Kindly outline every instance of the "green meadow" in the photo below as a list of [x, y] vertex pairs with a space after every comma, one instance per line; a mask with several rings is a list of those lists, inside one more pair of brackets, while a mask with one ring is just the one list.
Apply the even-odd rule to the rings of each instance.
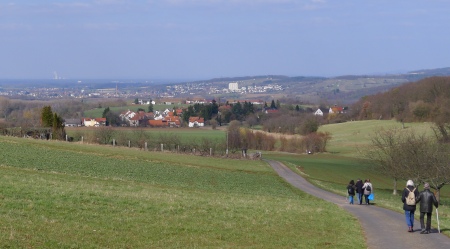
[[[365, 248], [364, 236], [357, 220], [337, 206], [308, 195], [292, 187], [277, 176], [264, 161], [227, 159], [155, 152], [118, 147], [6, 137], [0, 137], [0, 248], [232, 248]], [[370, 139], [375, 131], [392, 127], [402, 128], [402, 124], [394, 121], [363, 121], [321, 126], [319, 131], [329, 131], [333, 137], [327, 147], [328, 152], [310, 155], [273, 152], [263, 152], [263, 157], [281, 161], [314, 184], [329, 191], [345, 196], [347, 183], [351, 180], [370, 178], [374, 186], [375, 204], [402, 212], [400, 197], [392, 194], [393, 180], [378, 174], [375, 169], [365, 166], [362, 152], [370, 143]], [[199, 129], [170, 129], [184, 139], [193, 139], [204, 136], [221, 138], [226, 134], [222, 131]], [[448, 234], [450, 190], [446, 185], [442, 190], [442, 202], [439, 211], [441, 229]], [[430, 123], [411, 124], [404, 124], [406, 129], [432, 134]], [[154, 135], [168, 131], [163, 129], [147, 129]], [[407, 180], [401, 180], [397, 187], [400, 192]]]
[[365, 246], [361, 229], [354, 218], [339, 208], [295, 189], [278, 177], [264, 161], [225, 159], [143, 151], [117, 147], [6, 137], [0, 137], [0, 248], [218, 248], [361, 248]]

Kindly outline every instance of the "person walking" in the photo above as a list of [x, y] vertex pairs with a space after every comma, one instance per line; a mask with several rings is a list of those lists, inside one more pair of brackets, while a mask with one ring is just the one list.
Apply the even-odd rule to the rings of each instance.
[[349, 198], [349, 204], [354, 204], [355, 188], [356, 188], [355, 185], [354, 180], [351, 180], [348, 185], [347, 188], [347, 190]]
[[373, 188], [371, 183], [370, 180], [371, 179], [366, 179], [364, 184], [363, 186], [363, 190], [365, 191], [363, 191], [365, 199], [365, 201], [366, 205], [370, 205], [369, 199], [369, 195], [373, 192]]
[[361, 179], [358, 178], [356, 184], [355, 183], [356, 191], [357, 195], [359, 204], [360, 205], [362, 204], [363, 196], [363, 185], [364, 185]]
[[401, 201], [402, 199], [404, 214], [405, 212], [406, 223], [408, 227], [408, 232], [414, 232], [414, 215], [416, 208], [416, 199], [419, 195], [419, 191], [417, 189], [414, 185], [414, 183], [412, 180], [408, 180], [405, 188], [403, 191]]
[[[431, 220], [433, 205], [437, 208], [438, 206], [438, 202], [433, 192], [430, 191], [430, 185], [427, 183], [424, 184], [424, 189], [419, 195], [416, 200], [416, 203], [420, 202], [420, 216], [421, 230], [421, 234], [427, 234], [431, 232]], [[424, 219], [425, 214], [427, 215], [427, 219], [426, 228], [424, 224]]]

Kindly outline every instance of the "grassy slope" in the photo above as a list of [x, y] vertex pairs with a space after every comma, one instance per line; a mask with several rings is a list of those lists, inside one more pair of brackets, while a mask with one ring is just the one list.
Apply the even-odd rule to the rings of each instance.
[[[330, 153], [344, 155], [342, 156], [356, 157], [360, 157], [359, 151], [366, 146], [370, 146], [371, 142], [371, 136], [377, 131], [384, 129], [402, 129], [402, 124], [393, 120], [385, 121], [387, 120], [369, 120], [365, 121], [356, 121], [322, 126], [319, 128], [319, 132], [330, 132], [332, 135], [332, 139], [326, 148]], [[420, 133], [432, 134], [432, 123], [404, 123], [406, 129], [413, 129], [415, 132]]]
[[0, 138], [0, 248], [147, 248], [154, 247], [174, 248], [178, 247], [273, 248], [364, 248], [363, 236], [354, 218], [334, 206], [298, 191], [279, 179], [267, 165], [260, 161], [228, 160], [163, 153], [155, 153], [103, 146], [86, 146], [61, 142], [42, 141], [7, 137]]

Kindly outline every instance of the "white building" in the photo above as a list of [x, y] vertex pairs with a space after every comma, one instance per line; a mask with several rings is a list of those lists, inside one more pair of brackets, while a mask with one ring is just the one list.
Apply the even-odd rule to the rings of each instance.
[[229, 90], [232, 91], [238, 91], [239, 89], [239, 87], [237, 82], [233, 82], [229, 83]]

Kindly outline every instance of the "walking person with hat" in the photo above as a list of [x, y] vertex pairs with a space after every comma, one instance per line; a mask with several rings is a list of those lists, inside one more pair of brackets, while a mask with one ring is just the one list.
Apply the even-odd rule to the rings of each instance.
[[[430, 185], [427, 183], [424, 184], [424, 189], [419, 195], [416, 200], [416, 202], [420, 202], [420, 216], [421, 230], [421, 234], [427, 234], [431, 232], [431, 219], [433, 207], [433, 204], [437, 209], [438, 205], [438, 202], [433, 192], [430, 191]], [[427, 222], [425, 227], [424, 221], [424, 217], [426, 213], [427, 217]]]

